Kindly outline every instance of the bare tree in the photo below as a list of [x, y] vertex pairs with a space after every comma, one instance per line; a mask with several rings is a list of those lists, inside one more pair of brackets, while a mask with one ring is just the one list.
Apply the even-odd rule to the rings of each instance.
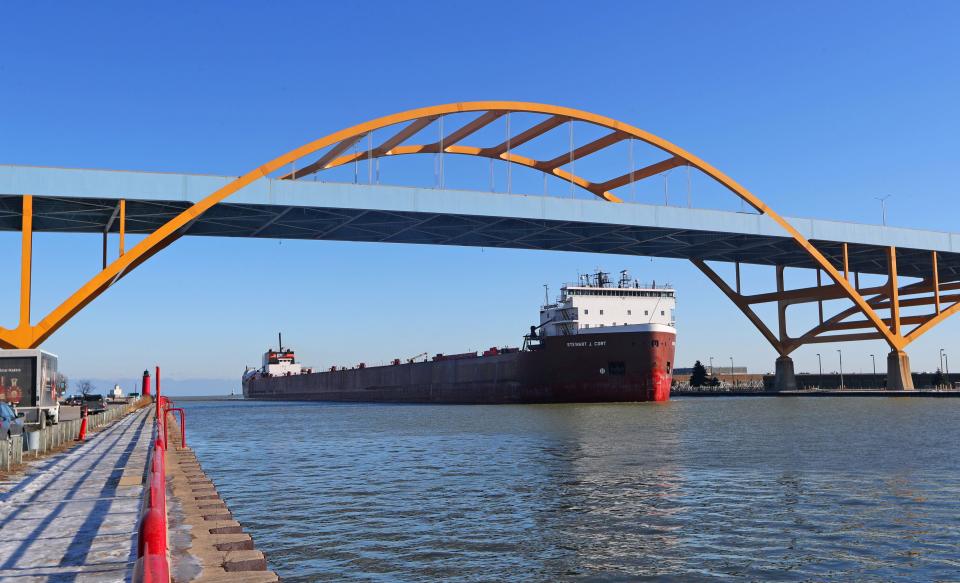
[[86, 396], [93, 393], [97, 389], [90, 380], [82, 379], [84, 380], [78, 380], [76, 384], [78, 390], [80, 391], [81, 395]]

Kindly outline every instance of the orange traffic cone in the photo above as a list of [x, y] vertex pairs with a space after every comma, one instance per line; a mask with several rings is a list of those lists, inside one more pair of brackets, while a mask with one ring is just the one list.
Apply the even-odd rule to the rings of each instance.
[[86, 407], [82, 411], [82, 416], [81, 423], [78, 436], [76, 441], [84, 442], [87, 428], [87, 422]]

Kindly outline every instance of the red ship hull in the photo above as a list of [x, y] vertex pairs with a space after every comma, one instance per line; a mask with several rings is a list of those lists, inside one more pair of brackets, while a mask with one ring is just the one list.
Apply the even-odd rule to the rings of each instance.
[[607, 402], [664, 401], [669, 400], [676, 334], [660, 329], [654, 331], [614, 332], [545, 337], [537, 349], [416, 363], [361, 368], [287, 376], [250, 375], [243, 380], [244, 396], [251, 399], [365, 402], [491, 404], [520, 403]]

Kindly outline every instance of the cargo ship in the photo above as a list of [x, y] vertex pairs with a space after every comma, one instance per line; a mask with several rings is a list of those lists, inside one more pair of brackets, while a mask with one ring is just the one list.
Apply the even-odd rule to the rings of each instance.
[[437, 354], [427, 359], [425, 353], [401, 362], [399, 358], [386, 365], [333, 366], [319, 371], [300, 365], [293, 349], [282, 347], [282, 335], [277, 349], [267, 349], [260, 368], [246, 370], [242, 379], [243, 396], [248, 399], [362, 402], [476, 404], [657, 401], [669, 400], [676, 339], [675, 322], [675, 291], [670, 285], [642, 284], [623, 271], [614, 284], [607, 273], [600, 271], [579, 277], [577, 282], [563, 285], [556, 301], [550, 302], [548, 291], [539, 315], [539, 325], [531, 325], [521, 347], [493, 347], [480, 353]]

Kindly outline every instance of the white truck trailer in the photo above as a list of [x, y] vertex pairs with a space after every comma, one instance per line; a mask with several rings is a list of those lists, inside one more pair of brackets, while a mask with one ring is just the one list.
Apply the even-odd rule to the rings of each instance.
[[59, 398], [63, 387], [58, 387], [58, 356], [38, 349], [29, 349], [23, 350], [0, 350], [0, 401], [6, 402], [15, 407], [18, 412], [23, 411], [25, 423], [42, 425], [59, 422]]

